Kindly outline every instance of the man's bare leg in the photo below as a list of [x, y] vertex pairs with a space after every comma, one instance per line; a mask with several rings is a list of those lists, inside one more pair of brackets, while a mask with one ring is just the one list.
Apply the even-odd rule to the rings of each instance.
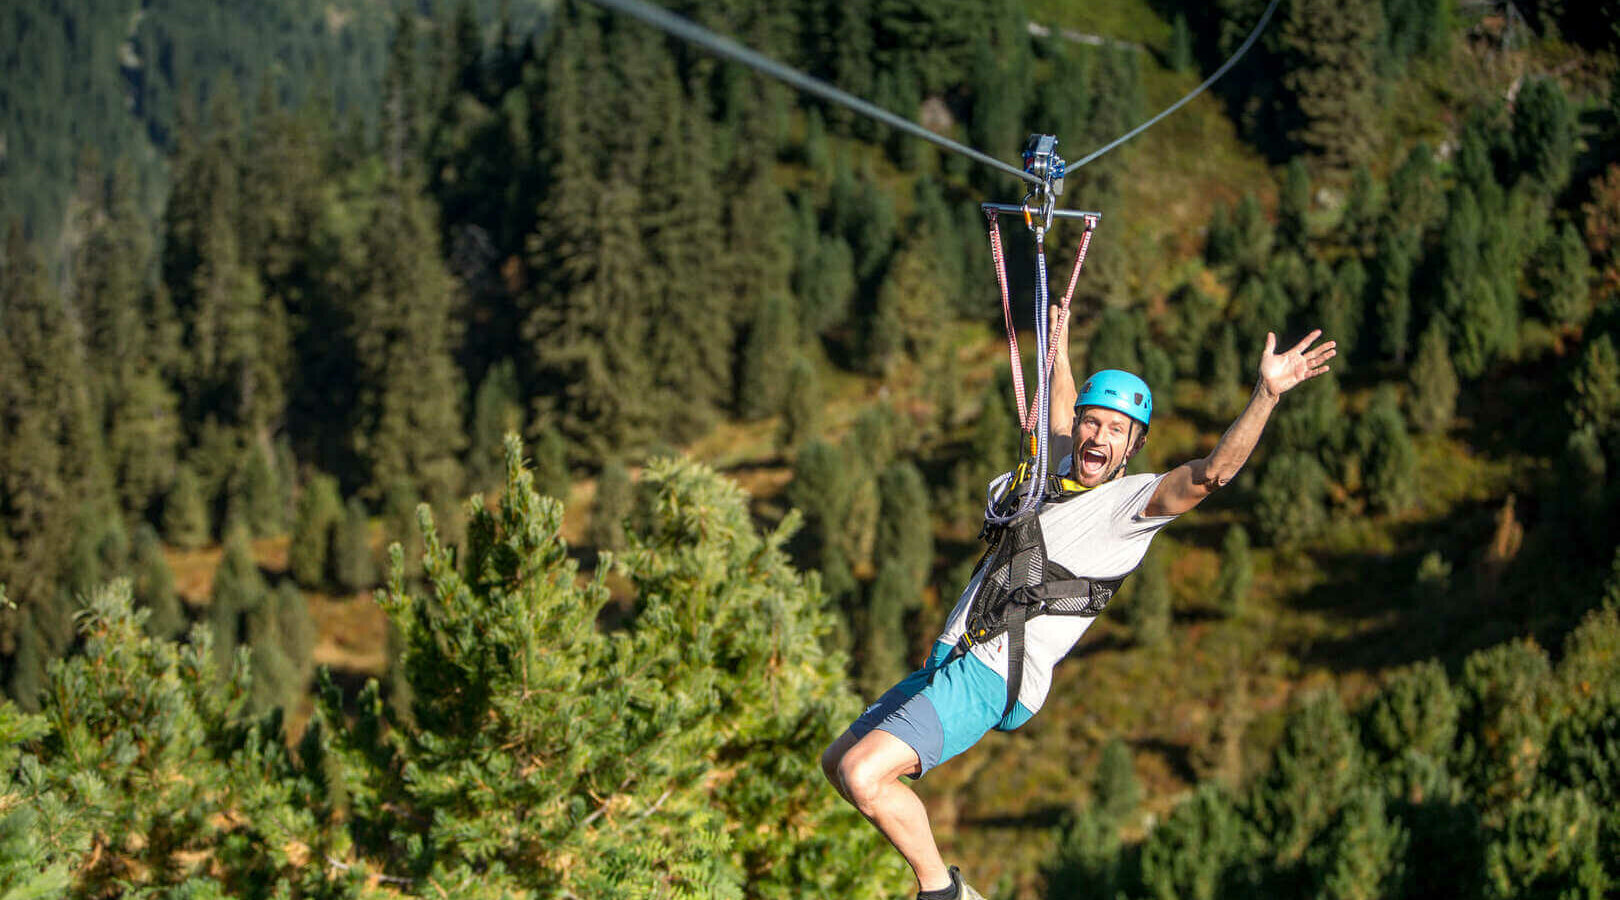
[[916, 751], [895, 736], [875, 729], [857, 741], [848, 731], [830, 746], [821, 758], [824, 772], [840, 793], [850, 802], [894, 845], [914, 871], [921, 891], [946, 889], [952, 885], [950, 874], [941, 857], [931, 831], [926, 810], [920, 798], [898, 779], [903, 775], [916, 772], [920, 764]]

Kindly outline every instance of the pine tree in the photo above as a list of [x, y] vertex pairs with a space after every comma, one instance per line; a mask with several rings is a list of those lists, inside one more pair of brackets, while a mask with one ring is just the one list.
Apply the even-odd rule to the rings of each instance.
[[210, 538], [210, 520], [207, 501], [193, 469], [182, 463], [177, 470], [173, 484], [164, 504], [163, 522], [165, 535], [170, 543], [186, 549], [194, 549], [205, 544]]
[[1577, 137], [1575, 113], [1559, 83], [1553, 78], [1533, 78], [1528, 80], [1518, 95], [1513, 108], [1513, 143], [1519, 170], [1545, 194], [1554, 196], [1561, 192], [1569, 180], [1575, 154]]
[[1360, 718], [1362, 739], [1372, 762], [1384, 773], [1386, 786], [1397, 796], [1409, 796], [1425, 787], [1424, 782], [1431, 771], [1445, 772], [1452, 759], [1458, 726], [1459, 700], [1449, 683], [1444, 668], [1431, 659], [1407, 668], [1396, 674], [1362, 712]]
[[1356, 256], [1366, 256], [1375, 250], [1374, 240], [1377, 234], [1380, 219], [1384, 211], [1378, 185], [1366, 165], [1358, 165], [1352, 172], [1350, 188], [1345, 202], [1338, 231]]
[[1410, 835], [1398, 816], [1391, 816], [1383, 793], [1375, 787], [1365, 785], [1351, 794], [1340, 811], [1339, 817], [1306, 856], [1317, 888], [1316, 896], [1338, 900], [1370, 900], [1378, 897], [1399, 896], [1404, 889], [1407, 875], [1404, 857], [1410, 843]]
[[819, 433], [823, 399], [815, 366], [806, 356], [797, 355], [789, 369], [782, 409], [781, 443], [788, 448], [799, 448]]
[[1227, 881], [1237, 879], [1237, 871], [1253, 853], [1254, 829], [1237, 810], [1232, 801], [1217, 785], [1206, 783], [1198, 788], [1190, 799], [1177, 805], [1163, 824], [1153, 830], [1143, 844], [1140, 853], [1140, 880], [1149, 896], [1195, 900], [1213, 900], [1227, 894]]
[[[510, 891], [551, 886], [581, 896], [611, 896], [655, 880], [709, 896], [784, 895], [807, 888], [818, 894], [874, 899], [900, 868], [878, 836], [831, 793], [807, 779], [770, 771], [784, 741], [828, 742], [860, 707], [842, 685], [842, 658], [828, 658], [819, 640], [832, 626], [831, 616], [778, 549], [787, 535], [755, 533], [741, 490], [688, 461], [656, 461], [643, 478], [649, 524], [632, 535], [618, 572], [629, 580], [642, 608], [621, 635], [609, 636], [593, 626], [610, 595], [601, 580], [581, 582], [560, 538], [561, 506], [534, 493], [514, 442], [509, 451], [509, 479], [499, 509], [474, 512], [467, 552], [457, 555], [439, 541], [430, 516], [423, 517], [428, 593], [406, 592], [397, 562], [384, 607], [400, 629], [420, 743], [434, 752], [407, 751], [412, 780], [390, 779], [381, 737], [353, 732], [354, 759], [391, 784], [403, 828], [387, 826], [431, 851], [435, 871]], [[571, 745], [584, 751], [529, 772], [510, 767], [511, 758], [537, 758], [567, 733], [594, 736]], [[810, 844], [780, 841], [769, 826], [791, 817], [813, 829]], [[701, 776], [720, 767], [733, 772], [727, 791], [709, 792]], [[441, 784], [485, 784], [446, 803]], [[853, 868], [811, 865], [831, 855], [853, 862]], [[587, 829], [578, 823], [598, 809], [606, 811]], [[473, 643], [450, 639], [453, 634], [479, 634]], [[559, 861], [593, 859], [588, 867]]]
[[1459, 392], [1459, 383], [1450, 359], [1444, 318], [1434, 317], [1420, 341], [1418, 353], [1411, 372], [1409, 414], [1414, 425], [1425, 434], [1443, 433], [1452, 424]]
[[136, 528], [132, 554], [132, 591], [137, 604], [150, 611], [143, 625], [146, 633], [161, 640], [172, 640], [185, 630], [187, 618], [176, 591], [173, 574], [164, 556], [157, 532], [146, 522]]
[[[0, 260], [0, 433], [6, 449], [0, 456], [0, 578], [8, 583], [18, 605], [33, 610], [35, 625], [58, 635], [63, 644], [72, 638], [72, 600], [60, 594], [61, 581], [75, 577], [75, 541], [98, 538], [90, 526], [116, 519], [116, 500], [105, 465], [89, 376], [69, 308], [51, 284], [42, 261], [13, 221]], [[11, 621], [0, 620], [0, 642], [12, 636]], [[61, 645], [52, 645], [46, 655], [54, 655]]]
[[357, 274], [350, 336], [356, 353], [358, 396], [352, 440], [374, 494], [381, 486], [404, 482], [421, 495], [446, 503], [460, 490], [462, 473], [457, 458], [465, 443], [461, 409], [463, 384], [452, 355], [459, 341], [459, 329], [453, 313], [454, 283], [434, 252], [421, 252], [437, 246], [432, 216], [411, 185], [397, 182], [384, 190], [362, 237], [364, 268]]
[[1608, 334], [1602, 334], [1587, 344], [1583, 351], [1580, 365], [1573, 377], [1574, 395], [1569, 402], [1571, 415], [1577, 428], [1591, 428], [1598, 436], [1606, 438], [1620, 430], [1620, 356]]
[[232, 530], [225, 539], [223, 556], [214, 576], [207, 622], [212, 636], [215, 663], [222, 673], [228, 671], [239, 647], [246, 636], [243, 631], [243, 618], [266, 603], [271, 591], [254, 560], [246, 531], [239, 527]]
[[714, 150], [715, 140], [702, 101], [684, 95], [673, 62], [664, 54], [654, 54], [655, 80], [649, 91], [665, 107], [658, 152], [662, 164], [651, 166], [642, 196], [654, 205], [648, 218], [657, 225], [644, 236], [654, 269], [661, 274], [652, 290], [650, 315], [659, 323], [650, 335], [654, 377], [673, 400], [663, 417], [668, 433], [678, 440], [704, 433], [720, 410], [729, 403], [733, 391], [732, 348], [737, 300], [727, 294], [723, 276], [713, 263], [724, 238], [722, 212], [713, 201], [716, 182], [724, 177]]
[[1125, 598], [1124, 609], [1134, 640], [1139, 646], [1156, 649], [1162, 648], [1169, 643], [1173, 601], [1168, 577], [1167, 550], [1162, 540], [1155, 551], [1150, 551], [1132, 578], [1129, 596]]
[[1173, 20], [1168, 61], [1171, 70], [1178, 73], [1188, 72], [1194, 64], [1191, 33], [1184, 13], [1178, 11]]
[[1252, 807], [1276, 860], [1284, 864], [1301, 859], [1322, 830], [1329, 825], [1363, 780], [1363, 751], [1350, 720], [1337, 694], [1330, 690], [1310, 693], [1290, 713], [1270, 767], [1252, 788]]
[[1103, 822], [1116, 829], [1126, 824], [1129, 816], [1135, 812], [1142, 799], [1142, 789], [1135, 772], [1133, 760], [1129, 745], [1115, 737], [1103, 745], [1093, 780], [1092, 787], [1097, 813]]
[[1242, 274], [1259, 275], [1265, 271], [1269, 262], [1275, 232], [1267, 220], [1258, 200], [1253, 194], [1245, 194], [1233, 212], [1232, 227], [1235, 241], [1233, 260]]
[[231, 478], [230, 497], [227, 504], [227, 522], [238, 520], [245, 524], [253, 536], [264, 537], [281, 533], [285, 528], [284, 512], [286, 505], [282, 488], [268, 450], [262, 443], [254, 441]]
[[1219, 267], [1235, 261], [1237, 255], [1238, 235], [1225, 205], [1216, 205], [1206, 230], [1206, 238], [1204, 255], [1206, 263], [1212, 267]]
[[1407, 431], [1396, 389], [1386, 384], [1379, 389], [1358, 425], [1358, 442], [1370, 499], [1375, 507], [1386, 512], [1399, 513], [1409, 508], [1417, 499], [1417, 459]]
[[520, 389], [513, 360], [505, 359], [490, 367], [475, 394], [472, 426], [469, 441], [467, 468], [469, 485], [486, 489], [496, 487], [503, 476], [503, 444], [505, 434], [524, 432], [524, 406], [520, 397]]
[[1307, 219], [1311, 203], [1311, 192], [1309, 175], [1303, 157], [1295, 156], [1285, 169], [1284, 182], [1279, 192], [1276, 235], [1278, 247], [1303, 253], [1306, 249], [1309, 232]]
[[839, 448], [818, 439], [813, 439], [802, 447], [795, 462], [794, 476], [787, 489], [788, 501], [804, 514], [812, 551], [813, 564], [822, 571], [826, 592], [836, 598], [845, 595], [853, 586], [853, 577], [849, 570], [848, 535], [847, 523], [852, 475]]
[[1503, 644], [1471, 655], [1464, 663], [1463, 672], [1457, 686], [1460, 699], [1459, 730], [1459, 768], [1482, 811], [1500, 813], [1532, 796], [1545, 747], [1549, 722], [1546, 705], [1552, 702], [1552, 671], [1544, 652], [1528, 641]]
[[1227, 530], [1221, 546], [1220, 557], [1220, 569], [1214, 588], [1217, 605], [1223, 615], [1229, 618], [1239, 618], [1245, 614], [1254, 575], [1254, 566], [1250, 551], [1250, 542], [1247, 532], [1241, 525], [1233, 524]]
[[1401, 166], [1391, 175], [1387, 195], [1389, 199], [1383, 232], [1410, 230], [1420, 236], [1444, 217], [1447, 207], [1445, 195], [1441, 183], [1441, 172], [1430, 147], [1424, 142], [1419, 142], [1408, 153]]
[[1577, 228], [1573, 224], [1565, 223], [1555, 236], [1550, 238], [1537, 255], [1539, 261], [1535, 281], [1541, 306], [1551, 324], [1567, 329], [1583, 325], [1592, 312], [1589, 254]]
[[1256, 518], [1266, 540], [1274, 546], [1293, 547], [1315, 536], [1326, 524], [1327, 512], [1324, 504], [1328, 477], [1313, 455], [1305, 452], [1291, 451], [1274, 456], [1266, 464], [1256, 489]]
[[288, 554], [289, 570], [295, 582], [309, 589], [321, 588], [326, 582], [333, 531], [343, 513], [343, 503], [336, 479], [326, 474], [315, 474], [306, 484], [299, 498]]
[[1376, 310], [1379, 326], [1379, 348], [1386, 357], [1397, 362], [1404, 362], [1408, 350], [1412, 316], [1411, 291], [1413, 274], [1416, 267], [1419, 235], [1415, 229], [1408, 228], [1395, 232], [1385, 231], [1382, 235], [1377, 259], [1378, 287]]
[[543, 495], [565, 500], [569, 497], [571, 478], [565, 442], [559, 431], [547, 428], [542, 430], [535, 444], [534, 457], [534, 480], [536, 487]]
[[1604, 895], [1614, 887], [1602, 864], [1606, 836], [1601, 811], [1583, 791], [1550, 789], [1511, 807], [1502, 826], [1489, 835], [1484, 854], [1485, 898], [1581, 896], [1595, 897]]
[[1326, 0], [1301, 0], [1290, 7], [1280, 27], [1281, 44], [1286, 48], [1288, 63], [1283, 80], [1302, 120], [1289, 137], [1319, 156], [1332, 168], [1346, 169], [1369, 158], [1378, 143], [1377, 110], [1373, 89], [1377, 81], [1374, 69], [1377, 39], [1382, 27], [1381, 4], [1344, 4]]
[[777, 294], [768, 297], [762, 302], [751, 328], [745, 345], [742, 375], [739, 384], [738, 409], [748, 418], [764, 418], [779, 412], [785, 398], [790, 368], [797, 342], [796, 315], [789, 295]]
[[618, 550], [624, 545], [624, 518], [630, 512], [633, 489], [629, 473], [622, 463], [611, 461], [603, 467], [598, 477], [589, 533], [587, 539], [589, 543], [600, 550]]
[[370, 538], [370, 516], [364, 504], [358, 497], [351, 497], [345, 505], [343, 519], [332, 530], [332, 550], [330, 556], [332, 583], [349, 593], [358, 592], [374, 586], [378, 580]]
[[1115, 897], [1122, 879], [1119, 835], [1091, 805], [1071, 815], [1058, 830], [1055, 850], [1042, 865], [1044, 888], [1042, 896], [1048, 900], [1068, 900], [1083, 891], [1106, 897]]

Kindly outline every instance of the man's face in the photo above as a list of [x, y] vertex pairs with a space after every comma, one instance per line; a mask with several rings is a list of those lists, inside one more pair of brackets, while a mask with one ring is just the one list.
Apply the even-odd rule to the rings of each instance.
[[1124, 414], [1107, 408], [1087, 406], [1080, 409], [1075, 421], [1073, 436], [1074, 443], [1072, 477], [1087, 487], [1095, 487], [1107, 481], [1139, 446], [1140, 425]]

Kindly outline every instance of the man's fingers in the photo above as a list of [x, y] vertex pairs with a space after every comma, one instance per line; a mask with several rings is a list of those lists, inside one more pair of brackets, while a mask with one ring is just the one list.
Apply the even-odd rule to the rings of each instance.
[[1314, 341], [1322, 334], [1321, 329], [1313, 329], [1296, 345], [1288, 352], [1293, 353], [1298, 353], [1302, 352]]
[[1265, 355], [1269, 356], [1273, 354], [1276, 346], [1276, 335], [1272, 332], [1268, 332], [1266, 338], [1265, 351]]

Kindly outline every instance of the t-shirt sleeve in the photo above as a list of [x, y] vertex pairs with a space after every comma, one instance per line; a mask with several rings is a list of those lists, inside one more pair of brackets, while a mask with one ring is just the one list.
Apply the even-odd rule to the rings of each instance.
[[1162, 474], [1134, 476], [1133, 480], [1139, 479], [1141, 483], [1122, 493], [1124, 497], [1115, 510], [1113, 520], [1115, 533], [1123, 537], [1139, 537], [1153, 533], [1173, 521], [1177, 516], [1147, 516], [1142, 513], [1166, 475]]

